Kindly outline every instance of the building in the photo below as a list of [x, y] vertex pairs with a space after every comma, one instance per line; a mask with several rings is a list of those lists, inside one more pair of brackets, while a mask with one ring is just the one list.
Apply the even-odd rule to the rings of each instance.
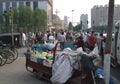
[[68, 25], [69, 23], [68, 19], [69, 17], [68, 16], [64, 16], [64, 22], [63, 20], [64, 29], [68, 29]]
[[53, 28], [54, 30], [58, 30], [61, 29], [61, 23], [62, 25], [60, 18], [60, 17], [55, 14], [53, 14]]
[[62, 30], [60, 29], [67, 30], [68, 28], [68, 19], [69, 17], [68, 16], [64, 16], [64, 19], [62, 21], [60, 18], [57, 14], [53, 14], [53, 29], [56, 30]]
[[48, 18], [48, 25], [51, 24], [52, 24], [52, 20], [53, 8], [53, 0], [0, 0], [0, 15], [2, 15], [5, 10], [9, 10], [9, 7], [16, 8], [22, 5], [26, 6], [30, 6], [30, 7], [33, 11], [35, 8], [39, 8], [45, 10], [47, 12]]
[[[108, 22], [108, 6], [107, 5], [103, 6], [100, 5], [100, 6], [97, 5], [95, 6], [91, 9], [91, 27], [100, 26], [107, 26]], [[114, 25], [119, 19], [120, 21], [120, 5], [115, 5], [114, 12]]]
[[82, 14], [80, 17], [80, 22], [82, 26], [82, 30], [84, 30], [88, 29], [88, 14]]

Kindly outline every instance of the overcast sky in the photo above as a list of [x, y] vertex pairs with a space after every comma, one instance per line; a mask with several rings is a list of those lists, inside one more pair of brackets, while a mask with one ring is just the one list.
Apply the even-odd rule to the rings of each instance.
[[[80, 15], [83, 14], [88, 14], [88, 19], [90, 23], [90, 18], [91, 14], [90, 16], [91, 12], [90, 14], [91, 10], [91, 7], [92, 9], [94, 5], [106, 5], [107, 4], [108, 6], [109, 0], [53, 0], [53, 2], [54, 6], [53, 4], [54, 14], [55, 14], [56, 9], [58, 11], [57, 15], [58, 13], [58, 17], [59, 15], [62, 20], [64, 17], [64, 16], [68, 16], [69, 17], [69, 21], [72, 21], [72, 13], [73, 15], [73, 22], [79, 22], [80, 18]], [[115, 0], [115, 4], [120, 4], [120, 0]], [[74, 12], [71, 11], [74, 10]]]

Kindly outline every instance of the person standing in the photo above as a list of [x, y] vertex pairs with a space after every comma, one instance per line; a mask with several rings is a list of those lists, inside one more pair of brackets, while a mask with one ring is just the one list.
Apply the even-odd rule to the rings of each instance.
[[48, 39], [49, 43], [54, 43], [55, 38], [54, 37], [52, 34], [52, 32], [49, 32], [49, 36]]
[[65, 41], [66, 41], [66, 36], [65, 36], [63, 31], [62, 31], [60, 36], [58, 40], [59, 41], [61, 42], [60, 45], [61, 50], [63, 50], [63, 46]]
[[43, 39], [45, 44], [46, 42], [47, 44], [48, 39], [47, 36], [47, 32], [44, 32]]
[[106, 38], [102, 35], [104, 34], [100, 33], [100, 36], [97, 37], [97, 44], [99, 52], [99, 56], [100, 55], [102, 60], [102, 64], [103, 64], [104, 58], [104, 45]]
[[26, 45], [26, 35], [23, 31], [22, 33], [22, 46], [25, 47]]
[[96, 34], [95, 36], [94, 31], [92, 31], [92, 32], [88, 39], [89, 41], [89, 49], [92, 51], [94, 49], [96, 41]]
[[89, 37], [88, 32], [84, 32], [83, 40], [85, 44], [86, 47], [88, 48], [89, 45], [88, 40]]

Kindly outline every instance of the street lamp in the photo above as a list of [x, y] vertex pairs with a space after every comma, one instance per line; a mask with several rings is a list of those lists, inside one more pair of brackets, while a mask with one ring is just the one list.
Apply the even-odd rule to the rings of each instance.
[[9, 9], [10, 14], [9, 18], [9, 22], [11, 26], [11, 30], [12, 42], [12, 48], [14, 46], [14, 42], [13, 29], [13, 11], [11, 6]]
[[73, 22], [73, 14], [74, 10], [72, 10], [72, 24]]
[[7, 30], [8, 26], [8, 22], [9, 24], [8, 17], [9, 19], [7, 11], [5, 10], [3, 14], [3, 21], [5, 25], [4, 27], [5, 27], [4, 31], [7, 32], [8, 32], [8, 28]]

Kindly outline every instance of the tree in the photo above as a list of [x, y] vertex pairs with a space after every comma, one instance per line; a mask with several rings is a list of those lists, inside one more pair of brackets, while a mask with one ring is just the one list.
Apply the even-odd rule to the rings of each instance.
[[75, 26], [73, 30], [76, 31], [80, 31], [82, 29], [82, 25], [80, 24], [79, 24]]
[[39, 28], [41, 23], [40, 19], [41, 17], [40, 18], [41, 13], [41, 9], [37, 8], [34, 10], [34, 25], [35, 31], [34, 29], [35, 33]]
[[47, 24], [47, 13], [45, 11], [38, 8], [37, 7], [34, 11], [34, 23], [35, 31], [40, 30], [44, 31], [43, 30], [43, 27], [44, 29]]
[[68, 30], [69, 28], [69, 30], [73, 30], [73, 26], [72, 22], [69, 22]]
[[[14, 9], [12, 9], [13, 19], [13, 24], [17, 26], [17, 30], [19, 30], [18, 32], [25, 30], [26, 31], [32, 31], [43, 30], [43, 29], [45, 30], [46, 25], [47, 27], [47, 14], [45, 10], [40, 10], [42, 9], [36, 8], [33, 12], [32, 9], [28, 6], [19, 6], [18, 8]], [[11, 11], [5, 11], [5, 15], [4, 13], [0, 18], [0, 24], [2, 24], [2, 26], [0, 25], [2, 28], [0, 28], [0, 31], [3, 32], [9, 32], [12, 30], [9, 28], [10, 24], [9, 26], [10, 22], [10, 14], [9, 12]], [[4, 27], [4, 28], [2, 27], [3, 25]]]
[[47, 24], [47, 15], [46, 11], [42, 10], [41, 11], [41, 16], [40, 14], [41, 19], [40, 17], [41, 25], [41, 29], [43, 30]]
[[30, 26], [31, 24], [32, 26], [33, 20], [33, 13], [31, 9], [29, 8], [31, 7], [25, 6], [20, 6], [18, 9], [18, 22], [19, 22], [18, 26], [23, 28], [27, 28], [27, 31]]
[[3, 16], [3, 21], [4, 27], [3, 32], [7, 33], [10, 32], [9, 23], [9, 11], [4, 11]]

